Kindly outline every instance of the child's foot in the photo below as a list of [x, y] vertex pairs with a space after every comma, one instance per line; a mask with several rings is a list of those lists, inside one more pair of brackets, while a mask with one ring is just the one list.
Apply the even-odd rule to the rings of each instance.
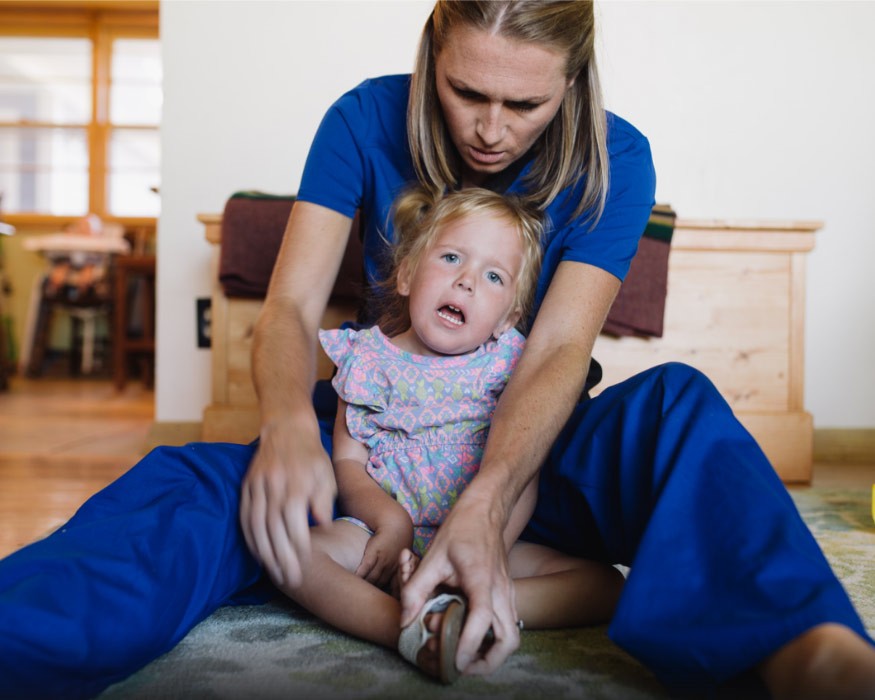
[[399, 556], [399, 561], [389, 587], [389, 591], [393, 597], [400, 600], [401, 589], [409, 580], [418, 567], [420, 558], [409, 549], [404, 549]]
[[402, 656], [428, 674], [447, 684], [454, 682], [459, 675], [455, 660], [459, 639], [466, 614], [466, 605], [464, 599], [457, 595], [442, 593], [427, 601], [416, 620], [401, 631], [398, 646]]

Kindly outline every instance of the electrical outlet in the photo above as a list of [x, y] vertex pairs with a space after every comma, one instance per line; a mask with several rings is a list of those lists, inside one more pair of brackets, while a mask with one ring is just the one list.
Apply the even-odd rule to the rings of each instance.
[[211, 348], [211, 298], [196, 298], [197, 348]]

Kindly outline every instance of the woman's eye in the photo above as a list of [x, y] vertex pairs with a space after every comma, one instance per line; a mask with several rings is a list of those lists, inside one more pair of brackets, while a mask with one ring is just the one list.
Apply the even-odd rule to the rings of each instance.
[[454, 88], [454, 90], [459, 97], [465, 100], [474, 102], [477, 101], [483, 101], [485, 98], [479, 93], [470, 90], [459, 88]]
[[489, 272], [487, 275], [487, 279], [491, 282], [497, 284], [503, 284], [503, 280], [499, 274], [494, 272]]
[[527, 102], [511, 102], [508, 106], [515, 111], [520, 112], [530, 112], [536, 109], [539, 105], [535, 103]]

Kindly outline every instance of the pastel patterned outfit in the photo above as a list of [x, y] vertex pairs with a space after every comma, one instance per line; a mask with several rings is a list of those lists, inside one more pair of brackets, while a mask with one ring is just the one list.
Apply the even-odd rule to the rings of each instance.
[[[380, 486], [406, 509], [414, 524], [413, 551], [422, 557], [441, 523], [478, 470], [495, 406], [526, 343], [522, 335], [513, 329], [466, 355], [433, 357], [412, 354], [397, 347], [376, 327], [359, 331], [348, 329], [319, 332], [321, 344], [338, 369], [332, 383], [339, 397], [347, 403], [346, 422], [351, 436], [368, 447], [369, 459], [366, 470]], [[370, 531], [366, 524], [356, 518], [346, 518]]]

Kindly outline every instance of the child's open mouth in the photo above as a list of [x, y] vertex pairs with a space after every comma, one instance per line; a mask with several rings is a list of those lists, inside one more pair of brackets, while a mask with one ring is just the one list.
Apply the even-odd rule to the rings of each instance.
[[451, 305], [446, 305], [438, 309], [437, 313], [439, 317], [455, 325], [460, 326], [464, 324], [465, 318], [461, 310]]

